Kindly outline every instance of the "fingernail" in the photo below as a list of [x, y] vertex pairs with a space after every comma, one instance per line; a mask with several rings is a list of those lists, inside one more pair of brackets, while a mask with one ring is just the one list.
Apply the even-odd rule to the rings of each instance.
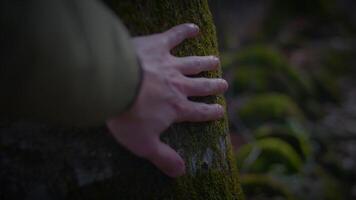
[[191, 23], [187, 25], [190, 26], [192, 28], [197, 29], [195, 30], [199, 31], [199, 26], [193, 23]]
[[221, 118], [223, 115], [223, 107], [219, 104], [215, 104], [216, 106], [216, 111], [217, 113], [216, 114], [218, 118]]
[[223, 79], [221, 79], [222, 87], [224, 88], [221, 88], [225, 91], [228, 89], [229, 85], [227, 81]]
[[210, 56], [210, 58], [214, 66], [214, 67], [218, 67], [220, 63], [220, 61], [218, 57], [214, 56]]
[[214, 61], [219, 62], [220, 62], [220, 59], [216, 56], [211, 56]]

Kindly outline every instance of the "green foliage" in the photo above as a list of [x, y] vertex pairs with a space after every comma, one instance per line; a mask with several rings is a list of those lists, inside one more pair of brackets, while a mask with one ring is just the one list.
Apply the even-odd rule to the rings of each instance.
[[274, 68], [278, 68], [286, 64], [287, 62], [284, 56], [277, 51], [275, 49], [264, 46], [257, 45], [245, 49], [242, 51], [238, 53], [237, 58], [240, 64], [253, 66], [253, 65], [269, 67]]
[[240, 66], [235, 70], [235, 74], [233, 83], [233, 87], [234, 91], [236, 94], [240, 94], [244, 92], [263, 92], [268, 91], [270, 86], [269, 83], [269, 76], [270, 74], [267, 69], [260, 68], [256, 67], [244, 66]]
[[[252, 37], [252, 43], [273, 44], [274, 48], [264, 45], [242, 47], [236, 55], [230, 54], [224, 55], [225, 61], [223, 65], [228, 67], [229, 77], [232, 77], [232, 93], [236, 98], [236, 105], [239, 106], [236, 128], [240, 123], [242, 132], [253, 134], [244, 137], [249, 143], [240, 147], [237, 157], [237, 163], [244, 175], [241, 180], [244, 191], [249, 199], [292, 199], [292, 194], [299, 199], [348, 199], [352, 186], [346, 186], [353, 174], [345, 169], [344, 153], [350, 151], [332, 141], [326, 145], [320, 142], [328, 130], [322, 117], [328, 114], [328, 119], [335, 117], [339, 120], [340, 108], [336, 108], [352, 87], [347, 85], [355, 74], [354, 62], [355, 52], [352, 44], [355, 33], [355, 24], [351, 19], [353, 1], [319, 0], [271, 0], [264, 3], [266, 11], [261, 28], [254, 24], [256, 30], [260, 30], [260, 38], [255, 35], [246, 37], [249, 43]], [[282, 183], [274, 180], [265, 174], [274, 174]], [[344, 137], [334, 136], [342, 141]], [[320, 130], [323, 134], [314, 134]], [[344, 7], [350, 4], [350, 8]], [[333, 153], [339, 151], [338, 155]]]
[[236, 62], [238, 66], [235, 72], [233, 86], [234, 92], [238, 94], [243, 93], [259, 93], [269, 91], [275, 91], [289, 95], [295, 98], [299, 98], [307, 96], [312, 93], [312, 87], [308, 81], [295, 69], [289, 65], [283, 54], [271, 48], [262, 46], [253, 46], [242, 51], [237, 55]]
[[291, 98], [285, 95], [274, 93], [267, 94], [257, 95], [247, 100], [247, 102], [239, 109], [238, 114], [241, 119], [247, 126], [251, 127], [255, 127], [267, 122], [284, 123], [290, 121], [288, 120], [304, 121], [304, 117], [302, 113], [298, 107]]
[[326, 53], [325, 58], [322, 63], [330, 74], [331, 74], [338, 77], [354, 71], [352, 60], [356, 52], [348, 50], [342, 50], [344, 51], [332, 49]]
[[299, 172], [303, 164], [301, 159], [297, 152], [293, 148], [293, 147], [284, 141], [280, 139], [274, 138], [264, 138], [252, 143], [247, 144], [241, 147], [237, 155], [237, 162], [241, 169], [249, 172], [260, 173], [264, 173], [269, 171], [278, 169], [286, 173], [291, 174]]
[[295, 128], [292, 127], [287, 125], [281, 125], [267, 124], [260, 127], [254, 131], [254, 136], [258, 139], [263, 139], [269, 137], [281, 139], [293, 147], [293, 148], [303, 160], [304, 162], [311, 154], [311, 144], [309, 140], [308, 135], [302, 130]]
[[241, 177], [241, 182], [243, 189], [247, 196], [252, 197], [254, 198], [252, 199], [281, 199], [292, 200], [296, 199], [293, 196], [293, 195], [289, 189], [286, 185], [270, 176], [257, 174], [248, 174]]

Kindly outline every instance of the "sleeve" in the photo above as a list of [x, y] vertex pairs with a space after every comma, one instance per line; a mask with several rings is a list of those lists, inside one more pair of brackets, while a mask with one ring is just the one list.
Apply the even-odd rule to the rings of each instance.
[[108, 117], [117, 115], [130, 107], [134, 100], [140, 86], [141, 70], [136, 58], [128, 33], [117, 17], [100, 2], [93, 0], [34, 0], [24, 3], [8, 0], [4, 0], [1, 19], [3, 30], [1, 38], [1, 58], [0, 87], [3, 96], [0, 100], [1, 118], [7, 118], [19, 120], [26, 120], [68, 125], [91, 126], [103, 124]]

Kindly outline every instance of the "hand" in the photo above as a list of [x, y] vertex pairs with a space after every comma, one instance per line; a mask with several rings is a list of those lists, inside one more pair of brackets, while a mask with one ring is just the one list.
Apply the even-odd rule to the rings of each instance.
[[144, 74], [141, 89], [133, 106], [129, 111], [107, 121], [107, 126], [118, 142], [124, 146], [136, 155], [147, 159], [169, 176], [176, 177], [185, 174], [185, 166], [184, 161], [176, 151], [160, 140], [160, 134], [169, 127], [172, 123], [186, 121], [195, 122], [216, 120], [224, 116], [224, 110], [222, 106], [217, 104], [208, 104], [195, 102], [188, 100], [187, 96], [205, 96], [218, 94], [225, 92], [228, 86], [226, 81], [222, 79], [192, 78], [185, 76], [197, 74], [203, 71], [216, 70], [219, 64], [219, 58], [212, 56], [206, 56], [176, 57], [170, 54], [170, 50], [184, 40], [198, 35], [199, 29], [195, 24], [183, 24], [174, 27], [166, 32], [147, 36], [134, 38], [133, 41], [137, 55], [141, 62]]

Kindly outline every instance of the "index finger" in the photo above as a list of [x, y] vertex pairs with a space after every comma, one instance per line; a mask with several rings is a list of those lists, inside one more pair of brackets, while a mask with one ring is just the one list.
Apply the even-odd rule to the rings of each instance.
[[175, 26], [172, 28], [162, 33], [162, 35], [165, 39], [167, 45], [169, 49], [170, 49], [176, 46], [185, 40], [185, 39], [193, 37], [198, 35], [199, 31], [199, 27], [197, 25], [190, 23], [185, 23], [187, 24], [183, 24]]

